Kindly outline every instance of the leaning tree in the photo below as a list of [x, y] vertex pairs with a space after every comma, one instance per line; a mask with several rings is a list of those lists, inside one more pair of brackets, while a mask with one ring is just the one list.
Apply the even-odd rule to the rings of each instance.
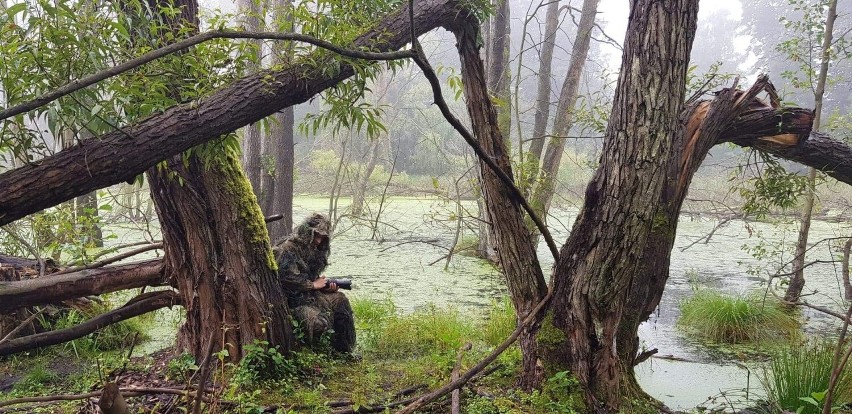
[[[711, 101], [684, 102], [685, 74], [697, 12], [697, 0], [633, 0], [624, 57], [601, 165], [587, 189], [585, 204], [565, 245], [559, 253], [544, 227], [542, 233], [557, 261], [550, 293], [545, 290], [541, 270], [523, 221], [523, 211], [533, 211], [511, 179], [509, 156], [496, 121], [496, 112], [487, 95], [477, 41], [479, 28], [477, 17], [468, 3], [451, 0], [429, 0], [389, 13], [350, 43], [346, 50], [304, 36], [277, 33], [255, 34], [222, 31], [199, 35], [177, 43], [164, 54], [212, 37], [256, 37], [308, 41], [345, 55], [349, 59], [414, 59], [428, 77], [442, 112], [479, 155], [492, 225], [512, 298], [522, 319], [524, 375], [532, 375], [542, 357], [546, 369], [569, 369], [582, 381], [591, 411], [617, 412], [624, 397], [640, 396], [631, 368], [649, 355], [638, 351], [637, 327], [658, 304], [664, 289], [679, 210], [695, 171], [712, 145], [725, 142], [756, 148], [820, 169], [842, 182], [852, 183], [852, 148], [821, 134], [810, 134], [811, 112], [801, 108], [779, 108], [766, 78], [745, 92], [730, 87]], [[204, 98], [173, 107], [121, 129], [90, 140], [35, 163], [1, 174], [0, 221], [1, 225], [92, 190], [130, 179], [164, 160], [311, 97], [355, 74], [351, 60], [338, 60], [321, 51], [290, 65], [248, 76]], [[183, 226], [192, 226], [205, 217], [211, 220], [205, 233], [177, 243], [183, 258], [191, 261], [199, 248], [211, 259], [225, 260], [214, 236], [229, 237], [241, 246], [234, 253], [260, 259], [268, 253], [268, 240], [263, 240], [262, 220], [256, 207], [247, 213], [227, 207], [221, 211], [179, 212], [181, 220], [163, 219], [163, 226], [173, 226], [182, 238], [191, 233]], [[455, 34], [462, 63], [466, 104], [472, 127], [470, 132], [447, 110], [435, 75], [418, 46], [415, 37], [441, 25]], [[196, 174], [208, 187], [182, 193], [171, 208], [180, 211], [182, 199], [192, 197], [230, 204], [225, 198], [251, 197], [246, 187], [227, 188], [223, 175], [242, 179], [233, 156], [223, 147], [216, 174], [209, 174], [206, 165], [172, 166], [176, 174]], [[270, 299], [264, 289], [223, 291], [214, 283], [209, 287], [217, 292], [223, 311], [244, 299], [266, 305]], [[265, 286], [242, 266], [235, 271], [219, 260], [209, 277], [215, 282], [240, 274], [257, 287]], [[143, 282], [127, 279], [122, 286], [97, 278], [76, 294], [100, 293]], [[0, 120], [56, 98], [49, 96], [33, 103], [0, 111]], [[5, 304], [12, 290], [27, 290], [22, 282], [0, 284], [0, 304]], [[151, 265], [145, 277], [185, 263], [167, 263]], [[535, 314], [549, 298], [548, 314], [543, 322]], [[52, 299], [42, 296], [20, 306], [44, 303]], [[756, 98], [760, 91], [769, 91], [769, 103]], [[175, 284], [184, 294], [195, 286]], [[411, 42], [413, 49], [389, 53]], [[69, 91], [89, 83], [89, 79], [70, 86]], [[9, 352], [0, 343], [0, 355]], [[539, 322], [543, 328], [534, 341]], [[65, 275], [84, 279], [86, 274]]]

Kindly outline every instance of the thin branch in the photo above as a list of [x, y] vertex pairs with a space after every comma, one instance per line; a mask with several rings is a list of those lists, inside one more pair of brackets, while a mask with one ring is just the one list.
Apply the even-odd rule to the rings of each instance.
[[501, 354], [519, 337], [522, 331], [537, 320], [537, 314], [547, 305], [553, 294], [552, 286], [546, 294], [529, 313], [523, 321], [521, 321], [511, 335], [489, 354], [473, 367], [462, 375], [457, 379], [430, 393], [422, 396], [415, 401], [398, 412], [397, 414], [411, 414], [421, 407], [449, 393], [453, 390], [463, 386], [498, 357]]
[[350, 50], [311, 36], [295, 33], [259, 32], [249, 32], [229, 30], [217, 30], [199, 34], [150, 52], [110, 68], [68, 83], [33, 100], [22, 103], [0, 111], [0, 121], [24, 113], [45, 105], [60, 98], [104, 80], [121, 74], [150, 62], [210, 40], [217, 39], [251, 39], [297, 41], [305, 42], [350, 58], [382, 61], [403, 59], [413, 57], [413, 51], [407, 50], [386, 53]]
[[72, 327], [27, 336], [10, 340], [0, 345], [0, 356], [8, 355], [23, 351], [62, 343], [79, 338], [92, 333], [106, 326], [165, 307], [169, 307], [180, 303], [180, 298], [175, 291], [159, 291], [139, 295], [120, 308], [104, 313]]
[[[0, 401], [0, 407], [29, 403], [53, 402], [82, 400], [95, 397], [99, 397], [102, 393], [102, 390], [81, 394], [65, 394], [30, 397], [24, 397]], [[119, 389], [123, 397], [134, 397], [153, 394], [165, 394], [185, 396], [194, 396], [198, 393], [196, 391], [173, 388], [141, 387], [124, 387]], [[232, 406], [234, 403], [227, 401], [218, 401]], [[212, 399], [205, 397], [205, 402], [213, 402]]]
[[62, 270], [62, 271], [51, 274], [51, 276], [59, 275], [77, 272], [89, 269], [99, 268], [118, 261], [149, 251], [163, 248], [163, 242], [152, 244], [117, 255], [113, 257], [82, 266], [74, 267]]
[[1, 339], [0, 340], [0, 345], [6, 342], [12, 338], [21, 330], [33, 321], [36, 317], [42, 313], [44, 309], [40, 309], [36, 312], [35, 312]]
[[451, 111], [443, 97], [438, 77], [429, 63], [422, 49], [418, 43], [413, 46], [415, 54], [412, 58], [421, 69], [429, 82], [431, 86], [435, 103], [445, 118], [462, 137], [484, 163], [492, 170], [508, 189], [529, 215], [548, 245], [549, 249], [555, 260], [559, 257], [558, 249], [550, 232], [523, 195], [522, 191], [516, 186], [512, 178], [507, 175], [482, 148], [474, 137], [461, 122]]

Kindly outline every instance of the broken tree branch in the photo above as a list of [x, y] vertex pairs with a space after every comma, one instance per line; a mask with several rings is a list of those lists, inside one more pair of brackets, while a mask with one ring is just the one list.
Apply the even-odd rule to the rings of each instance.
[[88, 335], [106, 326], [165, 307], [170, 307], [180, 303], [180, 297], [175, 291], [160, 291], [146, 293], [133, 298], [125, 305], [117, 309], [104, 313], [72, 327], [27, 336], [10, 340], [0, 345], [0, 357], [28, 350], [62, 343]]
[[150, 286], [161, 286], [165, 284], [163, 278], [162, 259], [147, 261], [99, 269], [83, 270], [78, 272], [54, 276], [50, 275], [43, 277], [17, 281], [5, 282], [0, 282], [0, 313], [23, 307], [40, 305], [59, 302], [69, 299], [112, 292], [120, 290]]
[[151, 244], [142, 247], [99, 261], [94, 262], [86, 265], [70, 268], [51, 274], [53, 276], [78, 272], [83, 270], [99, 268], [118, 261], [152, 250], [163, 249], [163, 242]]

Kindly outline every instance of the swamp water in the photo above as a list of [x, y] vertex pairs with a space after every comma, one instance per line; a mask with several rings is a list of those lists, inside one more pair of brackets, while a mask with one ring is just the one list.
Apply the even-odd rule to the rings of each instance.
[[[710, 398], [742, 408], [747, 395], [753, 399], [763, 393], [756, 374], [761, 370], [759, 363], [741, 363], [726, 352], [686, 338], [676, 328], [680, 301], [691, 296], [695, 286], [708, 287], [730, 293], [750, 293], [765, 287], [765, 281], [777, 265], [778, 258], [759, 261], [742, 249], [743, 245], [756, 246], [760, 241], [759, 234], [770, 243], [795, 240], [797, 226], [777, 227], [771, 224], [734, 221], [716, 231], [708, 243], [692, 243], [708, 234], [717, 224], [716, 219], [692, 219], [682, 216], [672, 257], [670, 277], [658, 311], [639, 330], [643, 348], [659, 348], [659, 356], [670, 356], [677, 360], [653, 358], [637, 367], [636, 373], [642, 388], [674, 409], [688, 410], [702, 404], [709, 407], [717, 405]], [[346, 294], [356, 298], [390, 299], [403, 313], [431, 305], [471, 310], [484, 309], [494, 300], [508, 294], [501, 274], [491, 265], [465, 255], [455, 255], [445, 271], [445, 256], [456, 235], [456, 222], [448, 219], [456, 214], [456, 205], [432, 198], [394, 197], [388, 199], [382, 209], [375, 237], [367, 222], [359, 220], [357, 225], [345, 217], [333, 232], [331, 263], [325, 273], [330, 277], [354, 279], [354, 289]], [[809, 302], [841, 309], [840, 269], [831, 264], [817, 264], [808, 268], [805, 292], [819, 291], [808, 297]], [[152, 332], [152, 340], [142, 345], [138, 351], [145, 353], [170, 345], [174, 337], [175, 317], [157, 317], [163, 324]], [[576, 209], [556, 209], [548, 221], [558, 246], [566, 240]], [[294, 201], [294, 219], [297, 223], [310, 212], [328, 213], [328, 198], [298, 197]], [[814, 222], [811, 231], [811, 241], [848, 234], [850, 225]], [[812, 333], [834, 332], [834, 321], [822, 315], [805, 313], [806, 330]], [[830, 260], [832, 255], [825, 242], [809, 251], [808, 260]], [[542, 242], [538, 253], [548, 279], [553, 260]], [[350, 200], [341, 198], [338, 208], [343, 211]], [[471, 238], [474, 232], [463, 230], [460, 239]], [[476, 211], [475, 201], [463, 204], [470, 211]], [[749, 275], [749, 268], [765, 269], [760, 274]], [[372, 216], [376, 215], [377, 205], [372, 205]], [[467, 219], [473, 227], [476, 220]]]

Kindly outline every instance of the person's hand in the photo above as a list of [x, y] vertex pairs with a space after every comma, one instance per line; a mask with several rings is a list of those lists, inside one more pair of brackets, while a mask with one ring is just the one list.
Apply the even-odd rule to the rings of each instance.
[[325, 292], [334, 292], [338, 291], [338, 287], [336, 283], [332, 282], [327, 285], [326, 287], [326, 283], [327, 279], [324, 275], [319, 277], [319, 278], [312, 282], [312, 285], [315, 290], [321, 290]]
[[319, 290], [325, 288], [326, 284], [326, 277], [323, 275], [318, 278], [312, 282], [312, 286], [314, 290]]

